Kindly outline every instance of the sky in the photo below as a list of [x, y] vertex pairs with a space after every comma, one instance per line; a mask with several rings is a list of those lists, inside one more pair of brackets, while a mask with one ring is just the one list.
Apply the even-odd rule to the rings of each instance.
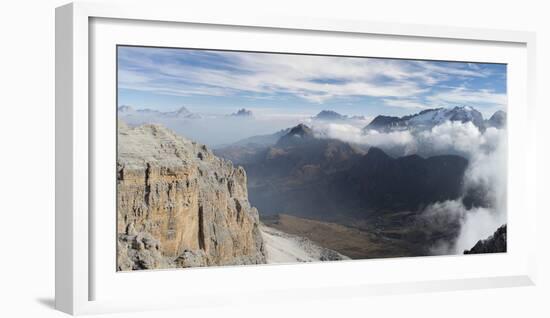
[[487, 118], [496, 111], [506, 109], [506, 64], [495, 64], [353, 57], [325, 56], [184, 49], [118, 46], [118, 105], [130, 105], [137, 109], [148, 108], [163, 111], [172, 111], [184, 106], [194, 112], [210, 114], [230, 114], [241, 108], [252, 109], [255, 115], [313, 115], [322, 110], [333, 110], [346, 115], [360, 115], [371, 117], [382, 114], [400, 116], [411, 114], [429, 108], [463, 106], [471, 106], [479, 110]]

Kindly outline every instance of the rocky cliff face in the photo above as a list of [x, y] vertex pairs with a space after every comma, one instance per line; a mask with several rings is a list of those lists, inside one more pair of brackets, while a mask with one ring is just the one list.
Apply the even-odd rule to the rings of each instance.
[[160, 126], [148, 125], [131, 128], [119, 121], [118, 136], [117, 180], [117, 215], [118, 249], [117, 262], [118, 270], [128, 270], [200, 266], [250, 264], [265, 263], [264, 247], [259, 227], [258, 211], [248, 202], [246, 174], [242, 167], [234, 167], [231, 162], [217, 157], [205, 146], [187, 140]]
[[464, 254], [494, 253], [502, 253], [507, 251], [507, 226], [508, 225], [504, 224], [496, 230], [494, 234], [486, 239], [478, 241], [472, 249], [464, 251]]

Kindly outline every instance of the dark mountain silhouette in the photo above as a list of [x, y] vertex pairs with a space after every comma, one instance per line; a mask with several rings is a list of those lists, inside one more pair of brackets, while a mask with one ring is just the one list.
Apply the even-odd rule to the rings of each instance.
[[467, 165], [467, 160], [459, 156], [449, 155], [424, 158], [415, 155], [397, 158], [390, 157], [380, 149], [373, 147], [366, 153], [341, 140], [316, 138], [308, 126], [301, 124], [293, 128], [275, 144], [256, 156], [254, 160], [244, 164], [248, 175], [250, 198], [254, 205], [259, 208], [260, 213], [267, 214], [283, 213], [295, 215], [321, 217], [335, 215], [348, 214], [357, 216], [375, 211], [392, 210], [406, 210], [415, 211], [430, 203], [458, 198], [461, 194], [463, 175]]
[[355, 194], [362, 198], [361, 207], [368, 209], [414, 210], [433, 202], [451, 200], [460, 197], [462, 193], [462, 180], [468, 162], [465, 158], [454, 155], [444, 155], [425, 158], [415, 155], [396, 158], [392, 158], [378, 148], [370, 148], [367, 154], [360, 159], [352, 168], [346, 176], [346, 182], [358, 187]]
[[310, 142], [315, 138], [313, 132], [311, 128], [304, 124], [300, 124], [290, 129], [288, 133], [284, 134], [278, 141], [276, 145], [281, 146], [288, 146], [296, 144], [300, 144], [306, 142]]
[[507, 251], [507, 226], [508, 225], [504, 224], [496, 230], [494, 234], [486, 239], [478, 241], [475, 246], [468, 250], [464, 251], [464, 254], [494, 253], [502, 253]]
[[347, 143], [333, 139], [325, 139], [315, 138], [311, 129], [302, 123], [289, 130], [287, 134], [283, 135], [275, 145], [267, 148], [256, 157], [256, 162], [245, 166], [250, 170], [249, 174], [253, 180], [265, 177], [272, 177], [276, 179], [283, 178], [292, 178], [295, 176], [303, 176], [307, 175], [311, 176], [316, 173], [325, 173], [337, 168], [341, 169], [341, 166], [349, 166], [360, 151]]
[[253, 115], [253, 112], [244, 108], [240, 109], [236, 112], [231, 114], [230, 116], [237, 117], [245, 118], [254, 116]]

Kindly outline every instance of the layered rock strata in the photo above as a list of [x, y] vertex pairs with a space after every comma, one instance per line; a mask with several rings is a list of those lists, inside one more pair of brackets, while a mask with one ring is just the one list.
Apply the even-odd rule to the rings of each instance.
[[246, 173], [242, 167], [236, 167], [229, 161], [217, 157], [205, 146], [183, 138], [160, 125], [145, 125], [133, 128], [119, 121], [118, 134], [117, 179], [117, 230], [118, 236], [117, 269], [122, 271], [129, 270], [222, 265], [232, 265], [265, 263], [264, 247], [259, 227], [258, 211], [248, 201]]

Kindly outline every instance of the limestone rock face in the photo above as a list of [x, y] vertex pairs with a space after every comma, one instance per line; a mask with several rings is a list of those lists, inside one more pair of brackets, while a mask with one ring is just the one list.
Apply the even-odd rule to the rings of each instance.
[[234, 167], [231, 162], [217, 157], [206, 147], [181, 137], [159, 125], [145, 125], [132, 128], [119, 121], [118, 136], [117, 193], [118, 270], [153, 269], [158, 268], [265, 263], [264, 247], [260, 233], [258, 212], [248, 201], [246, 174], [242, 167]]

